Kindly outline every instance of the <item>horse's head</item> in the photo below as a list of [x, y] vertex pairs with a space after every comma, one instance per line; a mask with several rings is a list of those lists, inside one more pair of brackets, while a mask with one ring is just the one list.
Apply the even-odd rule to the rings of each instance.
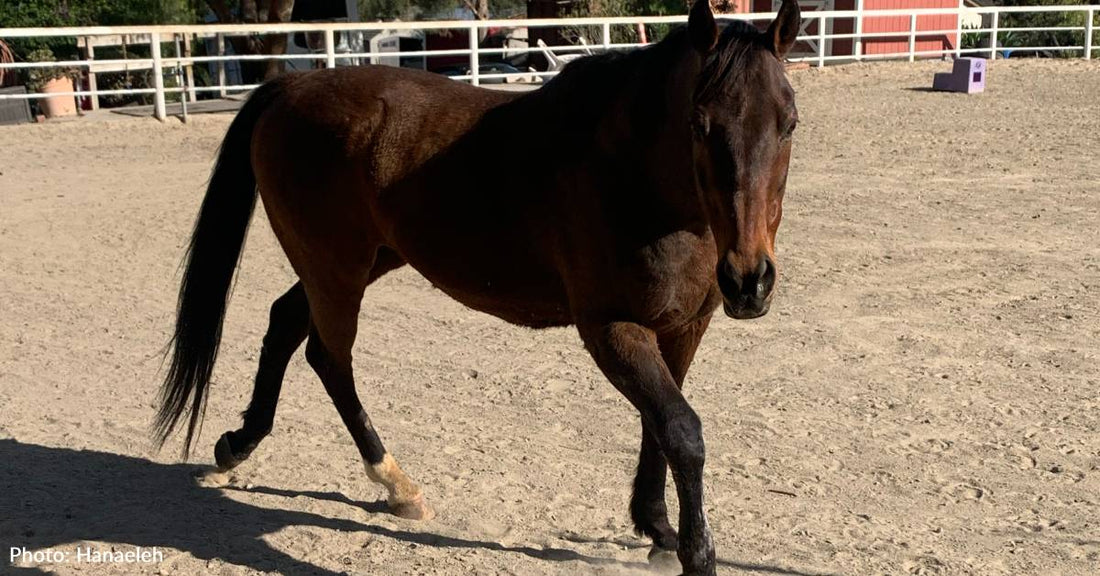
[[694, 49], [701, 53], [702, 64], [693, 102], [693, 144], [696, 179], [718, 247], [717, 282], [724, 299], [724, 310], [728, 316], [740, 319], [760, 317], [768, 311], [777, 280], [775, 237], [781, 219], [783, 198], [791, 152], [791, 137], [798, 120], [793, 88], [788, 83], [782, 59], [795, 42], [801, 20], [796, 0], [784, 0], [775, 20], [763, 34], [743, 22], [732, 22], [720, 36], [707, 0], [697, 0], [689, 17], [688, 36]]

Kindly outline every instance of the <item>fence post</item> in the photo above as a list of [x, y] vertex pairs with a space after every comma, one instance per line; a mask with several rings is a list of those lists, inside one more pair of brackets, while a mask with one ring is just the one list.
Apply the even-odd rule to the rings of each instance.
[[155, 93], [154, 98], [154, 115], [158, 120], [164, 121], [166, 117], [166, 109], [161, 52], [161, 37], [159, 32], [151, 32], [150, 46], [153, 62], [153, 76]]
[[[226, 85], [226, 66], [224, 60], [217, 60], [217, 69], [219, 92], [219, 96], [224, 99], [227, 96]], [[225, 41], [224, 36], [219, 32], [216, 36], [216, 42], [217, 54], [220, 58], [225, 56]]]
[[826, 22], [824, 16], [818, 16], [817, 45], [817, 65], [819, 68], [823, 68], [825, 64], [825, 30]]
[[1086, 13], [1085, 35], [1084, 50], [1084, 59], [1088, 60], [1091, 59], [1091, 55], [1093, 43], [1093, 27], [1094, 13], [1092, 9], [1089, 9]]
[[[197, 96], [195, 88], [193, 69], [193, 64], [189, 63], [184, 67], [186, 84], [188, 88], [188, 93], [187, 97], [190, 102], [197, 102]], [[184, 56], [190, 59], [193, 55], [191, 35], [190, 33], [183, 35], [183, 42]]]
[[325, 29], [323, 33], [326, 58], [326, 67], [331, 69], [336, 67], [334, 30], [330, 29]]
[[990, 55], [990, 60], [996, 60], [998, 35], [999, 19], [999, 12], [993, 12], [993, 18], [991, 26], [990, 39], [991, 46]]
[[89, 90], [91, 93], [91, 106], [92, 110], [99, 110], [100, 106], [98, 91], [97, 76], [94, 65], [91, 63], [95, 58], [95, 53], [93, 37], [87, 35], [84, 39], [86, 50], [86, 56], [89, 63], [89, 71], [88, 76]]
[[916, 43], [917, 15], [912, 13], [910, 16], [909, 55], [908, 60], [911, 62], [915, 61]]
[[478, 31], [477, 25], [471, 25], [468, 31], [469, 35], [469, 41], [470, 55], [469, 59], [470, 65], [471, 84], [475, 86], [480, 86], [479, 75], [479, 57], [478, 50], [479, 46]]
[[602, 41], [605, 52], [610, 50], [611, 41], [610, 24], [609, 22], [604, 22], [602, 26]]
[[[961, 52], [962, 34], [962, 18], [964, 13], [960, 12], [956, 16], [955, 20], [956, 24], [955, 45], [955, 55], [956, 60], [962, 56]], [[944, 57], [946, 60], [946, 55]]]
[[855, 32], [856, 36], [854, 40], [854, 55], [857, 61], [861, 61], [863, 53], [863, 43], [862, 38], [864, 18], [862, 4], [864, 3], [860, 0], [857, 10], [859, 10], [855, 24]]

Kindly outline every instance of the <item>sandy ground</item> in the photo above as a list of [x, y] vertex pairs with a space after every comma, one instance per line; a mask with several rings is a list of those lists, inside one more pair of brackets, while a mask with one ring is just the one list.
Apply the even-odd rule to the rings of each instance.
[[[212, 444], [246, 405], [270, 302], [294, 280], [262, 217], [253, 226], [231, 308], [199, 453], [187, 464], [177, 460], [178, 441], [158, 454], [148, 434], [173, 308], [181, 257], [214, 151], [231, 117], [197, 117], [191, 125], [119, 118], [0, 128], [0, 572], [6, 574], [645, 574], [648, 543], [632, 535], [626, 508], [639, 435], [638, 418], [598, 372], [571, 329], [530, 332], [462, 308], [406, 268], [368, 290], [355, 358], [360, 393], [391, 451], [424, 486], [439, 518], [415, 524], [379, 512], [382, 491], [366, 479], [352, 443], [320, 385], [300, 356], [290, 366], [274, 433], [224, 489], [199, 487], [191, 476], [212, 461]], [[987, 94], [966, 96], [921, 91], [947, 63], [863, 65], [793, 72], [801, 115], [780, 243], [781, 290], [771, 315], [750, 323], [718, 318], [704, 339], [686, 389], [703, 421], [707, 443], [706, 498], [723, 574], [1088, 574], [1100, 571], [1100, 312], [1100, 62], [994, 62]], [[78, 564], [72, 554], [85, 542], [97, 550], [159, 547], [165, 559], [149, 564]], [[69, 562], [7, 563], [11, 546], [68, 551]]]

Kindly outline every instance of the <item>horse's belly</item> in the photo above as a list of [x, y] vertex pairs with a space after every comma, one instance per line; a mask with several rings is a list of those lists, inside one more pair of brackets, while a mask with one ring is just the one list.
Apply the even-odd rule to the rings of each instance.
[[566, 325], [571, 322], [568, 303], [561, 279], [555, 268], [543, 255], [543, 249], [521, 230], [499, 226], [494, 228], [480, 227], [465, 229], [438, 227], [431, 233], [396, 234], [395, 248], [409, 264], [445, 293], [468, 307], [493, 315], [512, 323], [534, 327]]
[[473, 287], [457, 287], [453, 285], [435, 284], [440, 289], [456, 300], [472, 309], [492, 315], [513, 324], [535, 328], [542, 328], [568, 325], [572, 323], [572, 318], [564, 298], [558, 298], [538, 290], [518, 290], [514, 287], [504, 288], [488, 283], [480, 289]]

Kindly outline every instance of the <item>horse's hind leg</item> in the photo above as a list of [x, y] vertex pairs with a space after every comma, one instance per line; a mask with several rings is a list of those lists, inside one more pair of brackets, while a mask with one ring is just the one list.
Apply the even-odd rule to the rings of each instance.
[[[310, 291], [309, 296], [314, 321], [306, 348], [306, 358], [318, 375], [352, 437], [363, 459], [368, 477], [373, 481], [387, 487], [390, 511], [397, 516], [412, 519], [429, 519], [435, 515], [426, 502], [420, 489], [405, 473], [384, 447], [357, 395], [352, 368], [352, 348], [356, 334], [358, 314], [363, 288], [354, 290], [336, 289], [330, 286]], [[387, 271], [404, 263], [397, 260], [384, 261], [381, 252], [368, 278], [368, 283]]]
[[296, 283], [292, 288], [274, 302], [271, 308], [268, 329], [264, 338], [251, 401], [243, 416], [243, 424], [240, 429], [224, 433], [215, 447], [215, 455], [218, 466], [224, 470], [232, 469], [248, 458], [260, 441], [270, 433], [285, 371], [291, 357], [308, 335], [310, 319], [309, 306], [301, 283]]

